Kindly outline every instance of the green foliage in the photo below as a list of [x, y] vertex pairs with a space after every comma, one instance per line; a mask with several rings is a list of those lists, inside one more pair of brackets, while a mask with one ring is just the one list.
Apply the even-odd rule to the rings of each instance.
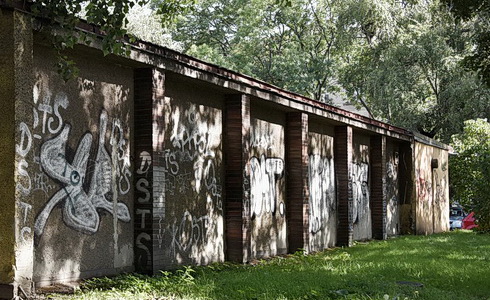
[[174, 38], [184, 44], [184, 49], [187, 53], [258, 78], [278, 86], [321, 100], [327, 92], [339, 90], [337, 83], [333, 80], [336, 64], [335, 53], [343, 49], [336, 36], [335, 1], [324, 1], [318, 2], [305, 0], [291, 1], [263, 0], [202, 0], [192, 12], [178, 22]]
[[156, 10], [157, 14], [161, 17], [162, 24], [165, 26], [169, 26], [173, 22], [177, 16], [181, 14], [192, 10], [197, 1], [198, 0], [151, 0], [152, 3], [152, 7]]
[[443, 0], [443, 3], [452, 11], [454, 15], [458, 17], [458, 21], [469, 23], [472, 26], [469, 28], [470, 36], [475, 45], [469, 54], [465, 58], [465, 65], [474, 70], [479, 74], [490, 88], [490, 0]]
[[[350, 52], [348, 62], [341, 71], [340, 81], [350, 96], [368, 104], [376, 118], [414, 130], [431, 137], [435, 137], [445, 142], [449, 142], [451, 135], [461, 131], [463, 121], [467, 119], [488, 116], [490, 105], [490, 97], [489, 90], [483, 86], [476, 74], [463, 68], [461, 62], [471, 47], [465, 35], [467, 28], [460, 24], [456, 24], [449, 11], [440, 7], [437, 1], [411, 4], [398, 2], [392, 3], [381, 1], [377, 14], [372, 13], [373, 17], [359, 16], [350, 12], [351, 21], [346, 23], [353, 36], [361, 37], [362, 43], [357, 42], [358, 50]], [[353, 6], [357, 5], [354, 0]]]
[[276, 0], [201, 0], [190, 13], [179, 19], [173, 38], [183, 44], [184, 52], [258, 78], [278, 86], [328, 103], [331, 94], [349, 98], [359, 107], [364, 107], [377, 119], [418, 131], [431, 137], [435, 137], [449, 143], [451, 135], [462, 130], [463, 120], [490, 117], [490, 92], [482, 83], [477, 72], [464, 68], [463, 63], [476, 45], [470, 37], [475, 28], [467, 22], [457, 22], [448, 8], [437, 1], [348, 0], [344, 1], [320, 0], [306, 0], [290, 1], [288, 5]]
[[[490, 288], [487, 284], [490, 273], [490, 235], [464, 231], [458, 231], [430, 236], [404, 236], [396, 239], [359, 244], [351, 248], [337, 248], [314, 254], [306, 255], [301, 251], [293, 255], [258, 261], [248, 265], [242, 265], [227, 263], [181, 270], [175, 273], [166, 272], [162, 275], [153, 277], [130, 274], [120, 276], [110, 279], [100, 279], [89, 281], [83, 285], [82, 291], [71, 297], [52, 297], [67, 299], [247, 299], [420, 299], [486, 299], [490, 293]], [[398, 284], [400, 281], [422, 283], [424, 287]]]
[[64, 53], [66, 49], [71, 49], [78, 44], [89, 44], [94, 37], [75, 29], [80, 22], [82, 16], [89, 23], [98, 27], [103, 34], [100, 38], [101, 47], [104, 54], [127, 55], [129, 50], [127, 42], [133, 39], [127, 29], [129, 11], [136, 6], [145, 6], [151, 4], [156, 11], [162, 23], [168, 25], [180, 14], [192, 8], [195, 0], [95, 0], [91, 1], [81, 0], [31, 0], [30, 11], [39, 19], [40, 28], [49, 32], [52, 45], [57, 54], [59, 61], [57, 65], [59, 74], [67, 81], [79, 73], [75, 65]]
[[486, 119], [466, 120], [463, 132], [453, 136], [451, 144], [457, 155], [450, 157], [450, 182], [453, 193], [454, 200], [466, 207], [467, 211], [474, 211], [481, 230], [490, 231], [490, 125]]
[[78, 71], [64, 51], [79, 43], [90, 43], [93, 39], [73, 30], [82, 15], [90, 22], [100, 27], [106, 33], [99, 41], [104, 54], [126, 55], [128, 51], [126, 42], [131, 35], [157, 44], [163, 45], [257, 78], [326, 103], [338, 96], [348, 99], [357, 106], [366, 108], [373, 118], [417, 131], [449, 143], [451, 135], [462, 131], [464, 119], [490, 118], [490, 93], [481, 80], [490, 78], [486, 75], [490, 50], [489, 1], [456, 0], [417, 1], [361, 0], [296, 0], [122, 0], [72, 1], [32, 0], [32, 12], [43, 19], [42, 26], [54, 33], [52, 43], [59, 56], [58, 70], [64, 79], [75, 77]]
[[182, 51], [182, 45], [172, 39], [170, 31], [171, 31], [174, 25], [171, 21], [166, 21], [166, 26], [162, 26], [162, 21], [160, 16], [156, 12], [154, 8], [154, 4], [151, 3], [144, 6], [136, 5], [129, 11], [127, 16], [128, 20], [126, 27], [127, 32], [138, 39], [158, 45], [171, 48], [178, 51]]

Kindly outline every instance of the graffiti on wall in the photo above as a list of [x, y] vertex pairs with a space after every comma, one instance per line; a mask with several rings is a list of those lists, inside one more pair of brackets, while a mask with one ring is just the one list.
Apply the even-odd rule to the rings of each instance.
[[369, 164], [362, 162], [360, 163], [353, 163], [352, 165], [353, 205], [353, 222], [355, 223], [359, 221], [363, 216], [369, 213], [369, 203], [370, 199], [369, 190]]
[[[217, 172], [217, 165], [216, 154], [212, 144], [215, 138], [215, 134], [208, 131], [206, 122], [200, 120], [200, 116], [195, 107], [193, 106], [184, 112], [187, 117], [185, 122], [178, 122], [174, 127], [170, 137], [170, 141], [172, 148], [165, 149], [163, 154], [165, 171], [165, 181], [166, 191], [169, 195], [184, 194], [194, 191], [197, 193], [205, 192], [207, 195], [207, 201], [214, 204], [218, 210], [222, 210], [222, 186], [219, 172]], [[193, 187], [188, 182], [194, 182]]]
[[22, 215], [21, 222], [21, 228], [22, 226], [20, 233], [21, 242], [25, 242], [29, 239], [25, 236], [31, 234], [32, 229], [28, 226], [28, 222], [27, 219], [32, 210], [32, 205], [29, 204], [21, 201], [22, 202], [18, 202]]
[[[68, 99], [66, 94], [61, 92], [52, 97], [52, 93], [48, 93], [41, 101], [39, 95], [39, 91], [36, 85], [33, 90], [33, 114], [32, 123], [21, 121], [18, 128], [19, 142], [16, 146], [17, 162], [17, 179], [16, 190], [20, 192], [23, 196], [28, 196], [37, 191], [41, 191], [48, 198], [55, 186], [56, 185], [50, 183], [48, 176], [43, 171], [38, 153], [36, 151], [35, 147], [37, 140], [41, 140], [45, 134], [55, 134], [59, 132], [63, 123], [63, 119], [61, 114], [60, 109], [66, 109], [69, 104]], [[19, 204], [20, 209], [24, 216], [20, 233], [21, 241], [27, 241], [27, 236], [31, 234], [32, 230], [27, 219], [32, 210], [32, 205], [26, 202], [20, 201]], [[28, 155], [32, 157], [30, 168], [28, 161]], [[38, 168], [33, 167], [32, 164], [38, 164]]]
[[[36, 236], [40, 236], [43, 232], [48, 218], [53, 210], [59, 203], [63, 203], [62, 217], [66, 225], [81, 232], [89, 234], [95, 233], [98, 229], [100, 221], [98, 209], [102, 209], [116, 215], [118, 219], [124, 222], [130, 222], [130, 214], [126, 205], [120, 202], [114, 204], [111, 199], [112, 177], [112, 162], [109, 154], [105, 147], [105, 136], [108, 119], [107, 114], [104, 110], [100, 116], [100, 129], [98, 147], [94, 162], [93, 176], [89, 178], [87, 171], [93, 135], [87, 132], [80, 140], [73, 159], [69, 161], [66, 154], [67, 142], [71, 128], [70, 124], [65, 124], [62, 130], [59, 134], [43, 143], [41, 147], [40, 158], [42, 166], [48, 176], [61, 183], [62, 187], [50, 198], [35, 220], [34, 231]], [[89, 185], [88, 191], [83, 187]]]
[[32, 186], [32, 181], [30, 176], [28, 170], [29, 165], [26, 159], [27, 154], [30, 152], [32, 145], [32, 135], [29, 128], [25, 122], [21, 122], [19, 126], [19, 130], [20, 136], [19, 144], [16, 144], [16, 152], [20, 158], [17, 165], [17, 169], [18, 175], [22, 181], [17, 182], [16, 189], [25, 195], [30, 194]]
[[316, 233], [322, 229], [329, 220], [328, 219], [330, 213], [336, 211], [335, 192], [334, 169], [334, 163], [332, 158], [326, 157], [316, 154], [311, 154], [309, 158], [309, 167], [308, 171], [310, 196], [309, 201], [309, 229], [311, 233]]
[[[278, 179], [282, 178], [284, 171], [284, 161], [280, 158], [267, 158], [264, 154], [259, 157], [261, 158], [255, 157], [250, 158], [249, 165], [250, 186], [251, 216], [260, 216], [262, 212], [275, 213], [276, 209], [277, 195], [276, 186]], [[284, 204], [282, 201], [279, 205], [279, 211], [281, 215], [284, 215]]]
[[395, 208], [397, 204], [398, 206], [398, 188], [397, 184], [398, 180], [398, 165], [393, 162], [390, 161], [386, 163], [387, 179], [387, 185], [391, 193], [390, 193], [392, 197], [389, 200], [389, 205], [392, 206], [390, 209], [395, 212]]
[[386, 180], [386, 184], [387, 202], [386, 206], [387, 212], [386, 216], [387, 226], [387, 234], [390, 235], [399, 234], [399, 222], [400, 218], [399, 209], [398, 177], [398, 164], [397, 153], [394, 158], [386, 162], [386, 171], [387, 175]]
[[193, 245], [201, 245], [207, 242], [208, 231], [209, 232], [213, 230], [214, 224], [212, 220], [206, 215], [199, 217], [192, 216], [192, 215], [189, 211], [185, 211], [182, 217], [179, 221], [172, 225], [170, 230], [171, 236], [171, 240], [170, 249], [173, 255], [175, 255], [176, 250], [184, 252], [188, 252]]
[[151, 246], [151, 226], [147, 226], [147, 223], [151, 223], [152, 219], [152, 213], [150, 209], [152, 205], [151, 201], [150, 182], [149, 182], [152, 171], [152, 155], [147, 151], [141, 151], [139, 154], [139, 165], [135, 166], [137, 167], [135, 177], [136, 181], [135, 198], [136, 198], [135, 209], [135, 228], [138, 233], [135, 240], [135, 259], [136, 265], [139, 270], [144, 270], [149, 263], [152, 257], [150, 252]]
[[140, 158], [140, 163], [139, 167], [136, 172], [138, 178], [136, 182], [137, 200], [138, 203], [148, 203], [151, 197], [149, 189], [150, 184], [147, 177], [149, 173], [152, 162], [152, 158], [150, 153], [146, 151], [142, 151], [139, 156]]
[[259, 148], [263, 149], [267, 151], [273, 147], [274, 141], [272, 132], [267, 131], [263, 132], [260, 131], [260, 127], [255, 127], [254, 130], [251, 130], [250, 135], [250, 142], [251, 140], [250, 147], [253, 148]]
[[446, 185], [447, 180], [445, 176], [442, 176], [442, 178], [439, 178], [439, 173], [435, 170], [434, 175], [435, 192], [434, 201], [437, 206], [443, 203], [444, 203], [445, 197], [445, 193], [444, 189]]
[[117, 182], [118, 190], [120, 195], [126, 195], [130, 191], [131, 187], [131, 179], [130, 160], [128, 155], [126, 155], [126, 149], [128, 149], [127, 142], [124, 136], [124, 131], [120, 120], [116, 118], [113, 120], [111, 136], [110, 137], [110, 145], [112, 146], [113, 154], [113, 159], [112, 164], [115, 169], [115, 173], [119, 174]]
[[[158, 235], [152, 235], [154, 246], [157, 242], [159, 247], [163, 247], [169, 257], [168, 263], [174, 263], [179, 257], [186, 257], [192, 259], [202, 259], [211, 254], [205, 251], [211, 240], [218, 238], [215, 218], [219, 218], [223, 209], [221, 174], [220, 168], [221, 160], [221, 133], [222, 127], [219, 121], [219, 113], [212, 108], [194, 104], [190, 104], [187, 108], [172, 105], [167, 101], [167, 110], [168, 126], [165, 130], [168, 135], [164, 147], [157, 157], [159, 166], [154, 165], [154, 182], [161, 187], [161, 204], [164, 210], [166, 206], [165, 200], [169, 197], [180, 200], [169, 203], [175, 213], [171, 215], [160, 214], [153, 212], [153, 224], [158, 224]], [[158, 197], [154, 187], [154, 200]]]
[[[127, 222], [131, 219], [127, 206], [122, 203], [117, 203], [117, 194], [112, 187], [112, 182], [117, 181], [119, 195], [127, 194], [130, 190], [131, 174], [130, 170], [129, 149], [122, 124], [119, 119], [113, 118], [112, 131], [107, 130], [109, 120], [107, 112], [103, 111], [100, 115], [100, 132], [98, 149], [95, 157], [91, 157], [92, 135], [88, 133], [83, 135], [74, 151], [67, 146], [71, 129], [71, 125], [65, 122], [62, 111], [67, 109], [70, 104], [66, 93], [60, 92], [54, 94], [46, 88], [43, 92], [42, 98], [40, 90], [42, 83], [37, 83], [33, 88], [33, 98], [32, 119], [20, 122], [18, 132], [19, 137], [16, 145], [18, 177], [17, 190], [26, 197], [40, 191], [48, 200], [41, 211], [37, 213], [33, 228], [27, 223], [27, 216], [33, 209], [32, 204], [21, 202], [21, 210], [24, 214], [24, 221], [22, 225], [21, 234], [23, 240], [33, 231], [35, 236], [42, 235], [47, 221], [54, 208], [59, 205], [61, 207], [63, 220], [68, 227], [86, 233], [93, 233], [98, 230], [99, 220], [98, 208], [115, 214], [119, 220]], [[109, 142], [112, 146], [113, 159], [109, 156], [109, 152], [105, 148], [105, 139], [106, 133], [111, 133]]]
[[422, 169], [416, 169], [416, 182], [418, 194], [418, 200], [425, 203], [428, 199], [430, 202], [432, 190], [432, 183], [431, 181], [426, 174], [426, 172]]

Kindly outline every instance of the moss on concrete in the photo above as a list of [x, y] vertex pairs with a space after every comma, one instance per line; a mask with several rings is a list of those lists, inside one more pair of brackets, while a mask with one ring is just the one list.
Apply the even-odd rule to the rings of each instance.
[[0, 112], [2, 113], [0, 125], [0, 202], [1, 209], [0, 214], [0, 252], [0, 283], [9, 283], [13, 282], [14, 272], [13, 266], [15, 262], [15, 230], [14, 226], [15, 222], [15, 185], [14, 181], [15, 163], [15, 142], [14, 138], [15, 128], [15, 90], [14, 35], [14, 29], [13, 12], [0, 9], [0, 34], [2, 41], [0, 44]]

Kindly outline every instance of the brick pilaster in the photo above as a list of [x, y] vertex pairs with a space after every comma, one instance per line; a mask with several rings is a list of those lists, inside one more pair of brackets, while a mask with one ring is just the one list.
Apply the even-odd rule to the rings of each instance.
[[370, 153], [371, 155], [370, 159], [371, 163], [371, 195], [370, 200], [372, 223], [372, 228], [373, 238], [383, 240], [387, 238], [387, 231], [386, 227], [387, 217], [387, 199], [386, 178], [387, 174], [386, 163], [386, 137], [384, 136], [379, 135], [371, 137], [371, 149]]
[[287, 147], [286, 145], [287, 189], [287, 204], [288, 244], [290, 253], [302, 249], [309, 250], [309, 197], [308, 174], [308, 114], [297, 112], [299, 113], [289, 113], [287, 116], [286, 137]]
[[401, 143], [399, 150], [399, 197], [401, 206], [400, 207], [400, 224], [401, 222], [400, 234], [411, 234], [415, 232], [415, 203], [416, 205], [415, 196], [415, 184], [414, 180], [415, 176], [415, 171], [413, 165], [414, 160], [413, 155], [412, 143]]
[[337, 188], [338, 210], [337, 245], [342, 246], [351, 246], [353, 238], [353, 198], [352, 175], [352, 154], [353, 150], [352, 143], [352, 127], [348, 126], [339, 126], [335, 128], [334, 148], [335, 168], [335, 172]]
[[250, 152], [250, 100], [248, 96], [244, 95], [233, 95], [226, 99], [223, 136], [225, 167], [225, 217], [226, 231], [225, 235], [226, 243], [226, 260], [244, 263], [250, 259], [250, 247], [251, 241], [250, 222], [250, 179], [246, 172], [246, 168], [249, 160]]
[[161, 145], [158, 141], [158, 134], [164, 125], [162, 110], [164, 95], [164, 74], [156, 69], [146, 68], [148, 69], [136, 69], [134, 73], [134, 120], [135, 169], [134, 177], [135, 187], [134, 215], [135, 253], [135, 269], [140, 272], [152, 274], [163, 268], [162, 229], [162, 221], [165, 213], [163, 156], [161, 152]]

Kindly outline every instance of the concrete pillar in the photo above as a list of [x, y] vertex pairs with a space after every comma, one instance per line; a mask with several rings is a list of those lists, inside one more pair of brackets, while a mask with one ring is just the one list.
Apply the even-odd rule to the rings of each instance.
[[287, 192], [287, 206], [288, 242], [289, 252], [294, 252], [301, 249], [309, 250], [309, 197], [308, 174], [308, 114], [297, 112], [299, 113], [291, 113], [287, 114], [286, 137], [287, 144], [286, 148]]
[[162, 223], [165, 213], [165, 202], [164, 183], [165, 179], [163, 147], [160, 134], [164, 129], [165, 123], [163, 118], [164, 84], [165, 75], [157, 69], [146, 68], [144, 69], [136, 69], [134, 73], [135, 99], [134, 105], [135, 127], [135, 156], [136, 161], [134, 178], [135, 188], [134, 217], [135, 221], [134, 225], [135, 235], [135, 269], [143, 273], [154, 274], [164, 268], [163, 251], [163, 232]]
[[373, 238], [383, 240], [387, 238], [387, 199], [386, 178], [387, 174], [386, 163], [386, 137], [384, 136], [379, 135], [371, 137], [371, 149], [370, 153], [371, 169], [371, 193], [370, 200], [372, 223], [372, 228]]
[[348, 126], [339, 126], [335, 128], [334, 148], [335, 172], [337, 187], [338, 211], [337, 246], [351, 246], [353, 239], [353, 197], [352, 174], [352, 156], [353, 150], [352, 146], [353, 140], [353, 136], [352, 127]]
[[0, 35], [2, 39], [0, 46], [0, 110], [2, 114], [0, 125], [0, 237], [0, 298], [14, 298], [20, 290], [30, 293], [32, 284], [34, 247], [32, 202], [28, 197], [28, 192], [31, 187], [31, 180], [27, 173], [28, 161], [26, 157], [32, 144], [32, 136], [26, 124], [22, 122], [22, 116], [32, 114], [32, 106], [25, 104], [32, 103], [33, 87], [33, 42], [31, 18], [25, 14], [5, 8], [0, 8]]
[[251, 222], [250, 217], [250, 179], [246, 172], [246, 168], [249, 160], [250, 152], [250, 100], [248, 96], [244, 95], [233, 95], [226, 98], [223, 137], [225, 168], [225, 226], [226, 251], [225, 249], [226, 260], [243, 263], [249, 261], [250, 257], [251, 234], [250, 227]]

